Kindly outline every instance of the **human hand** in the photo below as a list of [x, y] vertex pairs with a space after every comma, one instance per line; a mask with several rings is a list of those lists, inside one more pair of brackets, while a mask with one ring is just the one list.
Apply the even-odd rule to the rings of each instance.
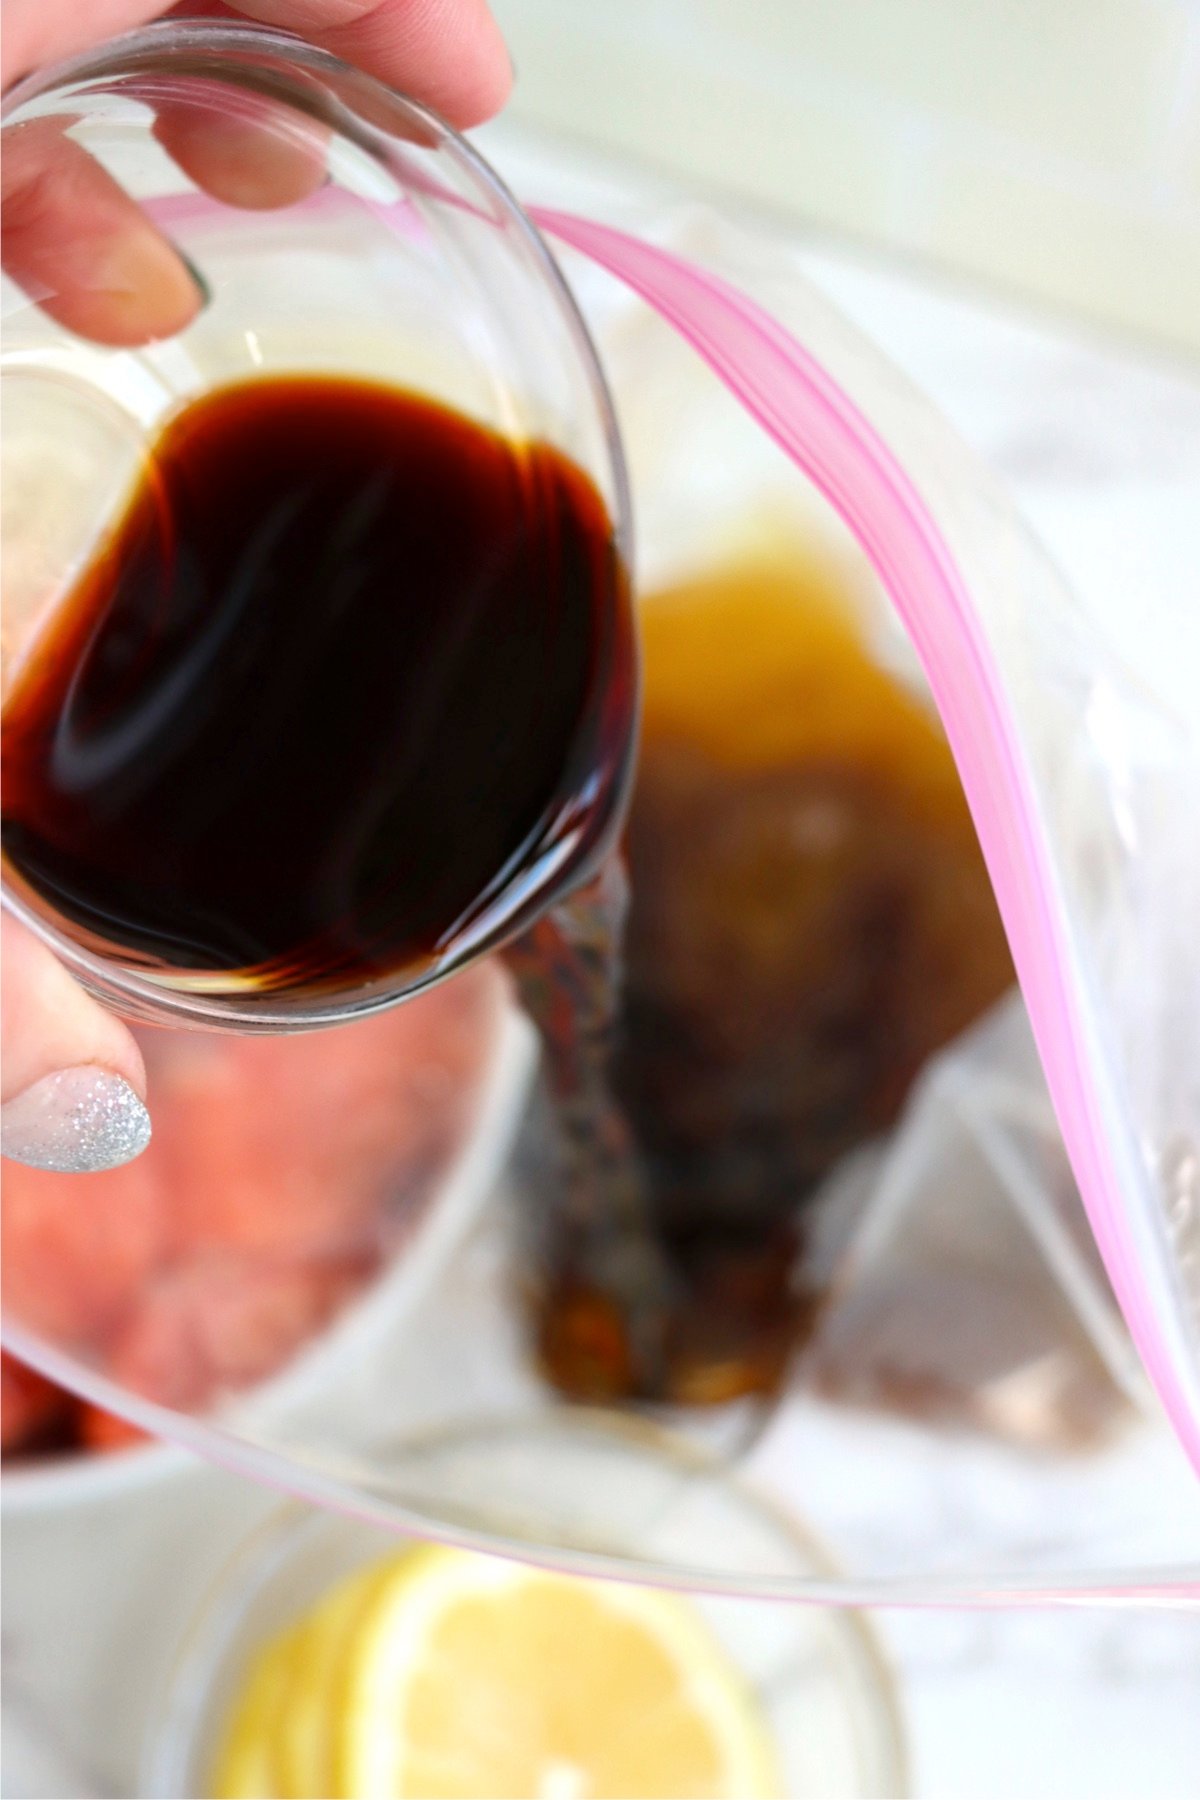
[[175, 7], [167, 0], [90, 0], [82, 7], [77, 0], [4, 0], [4, 31], [0, 57], [3, 88], [35, 69], [165, 15], [240, 19], [294, 32], [437, 111], [459, 129], [481, 122], [501, 109], [511, 85], [511, 70], [503, 40], [484, 0], [241, 0], [237, 5], [205, 4]]
[[[189, 267], [111, 177], [51, 119], [32, 121], [7, 133], [2, 173], [4, 269], [70, 328], [103, 344], [135, 344], [180, 331], [204, 303]], [[0, 1012], [0, 1151], [34, 1166], [82, 1173], [115, 1166], [138, 1155], [150, 1138], [142, 1057], [128, 1029], [83, 991], [37, 938], [7, 914], [0, 923], [3, 982]], [[491, 116], [506, 99], [512, 75], [501, 35], [484, 0], [243, 0], [236, 6], [205, 6], [204, 13], [293, 30], [465, 127]], [[154, 0], [4, 0], [3, 84], [172, 10]], [[235, 127], [222, 138], [189, 139], [186, 119], [162, 118], [157, 129], [167, 147], [197, 179], [237, 205], [280, 204], [320, 178], [321, 170], [294, 163], [269, 168], [251, 158], [253, 181], [246, 189], [247, 146]]]

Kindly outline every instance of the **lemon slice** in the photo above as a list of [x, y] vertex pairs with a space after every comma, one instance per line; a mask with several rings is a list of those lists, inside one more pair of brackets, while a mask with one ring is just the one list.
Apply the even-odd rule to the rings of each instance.
[[300, 1629], [291, 1629], [272, 1640], [256, 1658], [224, 1736], [211, 1781], [213, 1800], [277, 1800], [282, 1793], [282, 1774], [277, 1753], [277, 1733], [292, 1672], [291, 1659]]
[[288, 1650], [283, 1692], [267, 1726], [274, 1738], [273, 1764], [278, 1771], [280, 1800], [328, 1800], [335, 1792], [336, 1721], [343, 1708], [343, 1695], [349, 1656], [359, 1625], [382, 1578], [378, 1565], [355, 1573], [334, 1588], [292, 1634]]
[[573, 1580], [507, 1562], [441, 1548], [417, 1553], [389, 1572], [360, 1622], [343, 1696], [336, 1792], [369, 1800], [398, 1800], [402, 1797], [523, 1800], [665, 1800], [669, 1797], [755, 1800], [780, 1793], [773, 1753], [762, 1721], [739, 1673], [693, 1608], [673, 1596], [623, 1585]]

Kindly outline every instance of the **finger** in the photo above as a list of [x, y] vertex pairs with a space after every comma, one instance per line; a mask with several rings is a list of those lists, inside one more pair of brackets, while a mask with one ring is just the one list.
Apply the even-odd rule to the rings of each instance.
[[294, 119], [282, 108], [254, 95], [222, 92], [222, 108], [205, 103], [205, 97], [159, 104], [153, 129], [156, 138], [178, 166], [209, 194], [228, 205], [252, 209], [282, 208], [297, 203], [320, 186], [324, 178], [328, 131], [314, 121]]
[[2, 924], [3, 976], [0, 1032], [0, 1147], [5, 1155], [38, 1167], [80, 1173], [116, 1166], [144, 1150], [151, 1131], [144, 1103], [145, 1073], [141, 1055], [128, 1029], [89, 997], [50, 953], [23, 925], [5, 914]]
[[[511, 87], [512, 73], [503, 38], [484, 0], [240, 0], [228, 10], [264, 24], [296, 32], [437, 110], [459, 128], [482, 122], [501, 109]], [[169, 9], [159, 0], [88, 0], [87, 6], [55, 6], [44, 0], [6, 0], [1, 65], [4, 85], [30, 70], [151, 20]]]
[[99, 1064], [122, 1076], [141, 1097], [145, 1092], [145, 1073], [140, 1050], [126, 1026], [85, 992], [47, 948], [22, 923], [5, 913], [0, 924], [3, 962], [3, 986], [0, 1010], [0, 1100], [6, 1101], [48, 1073], [78, 1064]]
[[69, 120], [48, 116], [6, 128], [0, 180], [4, 208], [0, 217], [0, 257], [7, 272], [46, 312], [73, 331], [98, 343], [125, 347], [173, 335], [188, 325], [204, 303], [203, 293], [186, 263], [116, 182], [81, 146], [65, 135]]
[[233, 11], [264, 24], [292, 30], [431, 108], [460, 128], [480, 123], [500, 110], [511, 88], [512, 72], [504, 40], [485, 0], [236, 0]]
[[167, 10], [166, 0], [86, 0], [86, 4], [56, 5], [47, 0], [4, 0], [3, 37], [0, 41], [0, 78], [5, 87], [21, 76], [52, 61], [103, 42], [120, 33], [154, 19]]

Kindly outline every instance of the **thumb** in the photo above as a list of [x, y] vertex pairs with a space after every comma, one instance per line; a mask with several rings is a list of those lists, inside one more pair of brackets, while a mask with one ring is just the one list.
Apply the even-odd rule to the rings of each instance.
[[2, 921], [3, 986], [0, 1005], [0, 1148], [4, 1155], [38, 1168], [67, 1172], [90, 1172], [117, 1166], [140, 1154], [150, 1139], [150, 1120], [144, 1104], [145, 1072], [139, 1048], [127, 1028], [86, 994], [44, 945], [19, 922], [5, 914]]

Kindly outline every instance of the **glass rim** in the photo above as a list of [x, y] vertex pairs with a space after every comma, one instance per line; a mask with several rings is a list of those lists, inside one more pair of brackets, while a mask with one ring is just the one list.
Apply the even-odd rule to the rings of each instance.
[[[429, 107], [295, 34], [239, 20], [165, 19], [111, 39], [100, 46], [36, 70], [10, 87], [0, 103], [0, 120], [8, 127], [22, 108], [71, 85], [117, 77], [135, 61], [139, 68], [176, 67], [186, 56], [208, 52], [228, 56], [230, 83], [238, 81], [237, 56], [269, 55], [276, 61], [319, 77], [349, 79], [363, 92], [401, 109], [434, 135], [435, 148], [455, 158], [512, 223], [552, 296], [582, 372], [599, 425], [611, 494], [613, 539], [621, 568], [632, 578], [634, 542], [629, 477], [612, 395], [598, 352], [577, 300], [544, 236], [494, 168], [460, 132]], [[78, 943], [27, 899], [9, 870], [0, 863], [0, 906], [45, 943], [89, 992], [128, 1019], [158, 1025], [253, 1033], [280, 1033], [318, 1029], [370, 1015], [428, 991], [499, 948], [509, 937], [515, 918], [502, 919], [467, 954], [436, 963], [416, 986], [397, 987], [394, 971], [347, 990], [286, 999], [187, 990]]]

